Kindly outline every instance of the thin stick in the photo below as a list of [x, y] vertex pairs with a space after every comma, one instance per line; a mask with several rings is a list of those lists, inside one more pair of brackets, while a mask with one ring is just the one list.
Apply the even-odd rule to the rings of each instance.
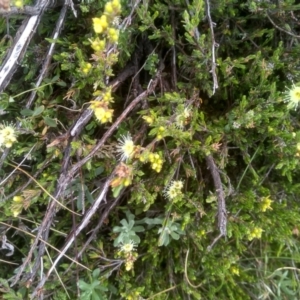
[[292, 33], [278, 26], [271, 18], [267, 12], [266, 15], [269, 20], [273, 25], [275, 27], [279, 30], [291, 36], [299, 39], [300, 37], [300, 36]]
[[213, 79], [213, 91], [212, 95], [214, 95], [216, 90], [219, 86], [218, 85], [218, 81], [216, 73], [216, 66], [215, 51], [215, 47], [219, 45], [215, 42], [214, 31], [213, 26], [214, 28], [215, 23], [212, 21], [210, 13], [210, 5], [209, 0], [205, 0], [206, 4], [207, 12], [207, 16], [209, 23], [211, 34], [212, 43], [211, 50], [212, 62], [212, 66], [211, 71]]

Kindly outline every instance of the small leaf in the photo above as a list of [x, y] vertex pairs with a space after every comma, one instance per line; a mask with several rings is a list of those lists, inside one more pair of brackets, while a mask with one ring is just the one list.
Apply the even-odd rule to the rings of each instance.
[[20, 111], [21, 115], [26, 116], [32, 116], [33, 115], [33, 111], [29, 109], [24, 109]]
[[126, 219], [122, 219], [120, 222], [123, 226], [123, 227], [127, 229], [127, 227], [130, 231], [131, 228], [129, 228], [130, 226], [127, 221]]
[[57, 127], [57, 123], [56, 123], [55, 119], [54, 119], [47, 117], [43, 117], [45, 124], [51, 127], [55, 127], [53, 128]]
[[135, 226], [131, 229], [135, 232], [144, 232], [145, 230], [143, 226]]
[[113, 193], [113, 197], [116, 198], [118, 197], [123, 187], [123, 185], [119, 185], [119, 186], [112, 188]]
[[145, 218], [145, 223], [151, 225], [157, 224], [161, 224], [163, 223], [163, 219], [157, 218], [152, 218], [154, 219], [149, 218]]
[[179, 240], [180, 236], [180, 235], [173, 231], [173, 232], [170, 233], [171, 237], [175, 240]]
[[86, 291], [90, 290], [90, 284], [88, 284], [82, 280], [81, 279], [78, 281], [78, 285], [81, 290]]
[[34, 110], [34, 111], [32, 115], [34, 117], [39, 115], [43, 112], [45, 107], [42, 105], [38, 107]]
[[123, 231], [123, 227], [117, 226], [116, 225], [113, 229], [113, 232], [117, 233], [118, 232], [122, 232]]
[[98, 278], [100, 274], [100, 269], [98, 268], [94, 270], [92, 274], [92, 275], [94, 278]]

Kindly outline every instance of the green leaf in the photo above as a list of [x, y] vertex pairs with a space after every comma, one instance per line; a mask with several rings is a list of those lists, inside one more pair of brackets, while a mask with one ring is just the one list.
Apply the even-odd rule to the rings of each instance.
[[45, 124], [51, 127], [52, 127], [56, 128], [57, 126], [56, 120], [48, 117], [43, 117]]
[[32, 115], [34, 117], [39, 115], [43, 112], [45, 107], [44, 106], [44, 105], [37, 107], [34, 111]]
[[119, 186], [112, 188], [113, 196], [115, 198], [117, 198], [119, 195], [123, 187], [124, 186], [120, 185]]
[[144, 232], [145, 230], [143, 226], [135, 226], [131, 229], [135, 232]]
[[24, 117], [29, 116], [33, 116], [33, 111], [29, 109], [24, 109], [20, 111], [21, 115], [26, 116]]
[[98, 278], [100, 274], [100, 269], [98, 268], [94, 270], [92, 274], [92, 275], [94, 278]]
[[161, 224], [163, 223], [163, 219], [157, 218], [152, 218], [154, 219], [149, 218], [145, 218], [145, 223], [150, 225], [154, 225]]
[[81, 279], [78, 281], [78, 285], [81, 290], [86, 291], [84, 290], [89, 290], [90, 288], [90, 284], [88, 284], [82, 280]]

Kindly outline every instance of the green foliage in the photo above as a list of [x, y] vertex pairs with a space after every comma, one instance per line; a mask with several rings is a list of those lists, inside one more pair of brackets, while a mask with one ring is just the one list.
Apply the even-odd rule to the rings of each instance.
[[140, 225], [135, 226], [135, 216], [131, 213], [128, 211], [126, 212], [127, 220], [123, 218], [120, 222], [122, 225], [122, 227], [118, 226], [113, 227], [113, 232], [115, 233], [119, 233], [119, 235], [115, 238], [114, 242], [114, 246], [118, 246], [121, 244], [126, 244], [132, 241], [136, 244], [140, 244], [140, 239], [138, 235], [136, 233], [144, 231], [144, 227]]
[[79, 288], [82, 292], [80, 296], [80, 300], [103, 300], [107, 299], [105, 295], [105, 293], [108, 289], [104, 286], [100, 284], [102, 283], [99, 281], [100, 269], [95, 269], [92, 273], [91, 280], [90, 278], [90, 283], [86, 283], [86, 282], [80, 279], [78, 283]]
[[[45, 221], [49, 202], [59, 201], [47, 240], [47, 251], [39, 258], [39, 249], [35, 249], [32, 260], [38, 259], [43, 264], [37, 279], [49, 270], [58, 251], [63, 245], [68, 234], [72, 234], [109, 183], [109, 190], [67, 254], [78, 261], [78, 252], [85, 248], [80, 260], [90, 271], [85, 270], [63, 258], [44, 286], [43, 294], [54, 299], [169, 299], [299, 299], [299, 231], [300, 213], [299, 206], [300, 126], [299, 122], [300, 82], [298, 38], [300, 11], [295, 1], [238, 1], [234, 0], [146, 1], [135, 6], [123, 1], [121, 19], [116, 0], [113, 7], [107, 6], [104, 1], [81, 1], [78, 20], [69, 15], [64, 27], [64, 33], [54, 41], [49, 38], [58, 11], [46, 13], [36, 36], [8, 87], [0, 96], [0, 136], [1, 152], [0, 165], [0, 194], [2, 259], [0, 273], [0, 291], [5, 299], [27, 299], [36, 286], [36, 280], [12, 286], [8, 283], [26, 258], [37, 230]], [[56, 51], [43, 84], [36, 88], [35, 82], [49, 42], [56, 42]], [[227, 235], [219, 239], [218, 214], [220, 187], [223, 191], [226, 203]], [[124, 115], [132, 100], [150, 87], [159, 70], [159, 80], [155, 90]], [[79, 134], [71, 137], [70, 133], [76, 121], [92, 109], [92, 117]], [[211, 156], [218, 169], [221, 185], [217, 187], [206, 158]], [[69, 180], [57, 200], [52, 197], [57, 191], [57, 182], [63, 173]], [[4, 58], [11, 41], [5, 37], [0, 42], [0, 60]], [[19, 20], [13, 17], [10, 21], [10, 35], [15, 35]], [[88, 156], [80, 171], [71, 174], [70, 170]], [[37, 92], [33, 105], [27, 106], [27, 97], [33, 91]], [[0, 32], [5, 34], [6, 23], [0, 20]], [[103, 138], [106, 142], [96, 150], [92, 150]], [[33, 268], [31, 261], [25, 270], [29, 274]], [[214, 92], [214, 74], [219, 86]], [[13, 249], [12, 256], [6, 256], [8, 249]], [[103, 26], [103, 16], [107, 18], [108, 25]], [[95, 34], [96, 22], [102, 26]]]

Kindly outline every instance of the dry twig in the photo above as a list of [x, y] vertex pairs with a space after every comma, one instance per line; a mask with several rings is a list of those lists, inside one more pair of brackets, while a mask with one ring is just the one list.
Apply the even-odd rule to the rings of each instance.
[[218, 85], [218, 81], [216, 73], [216, 65], [217, 67], [215, 56], [215, 47], [218, 47], [218, 45], [215, 40], [214, 33], [214, 29], [215, 23], [212, 21], [210, 13], [210, 4], [209, 0], [205, 0], [206, 4], [207, 18], [208, 18], [211, 34], [212, 44], [211, 48], [212, 64], [211, 71], [213, 79], [213, 92], [212, 94], [214, 95], [216, 90], [219, 86]]

